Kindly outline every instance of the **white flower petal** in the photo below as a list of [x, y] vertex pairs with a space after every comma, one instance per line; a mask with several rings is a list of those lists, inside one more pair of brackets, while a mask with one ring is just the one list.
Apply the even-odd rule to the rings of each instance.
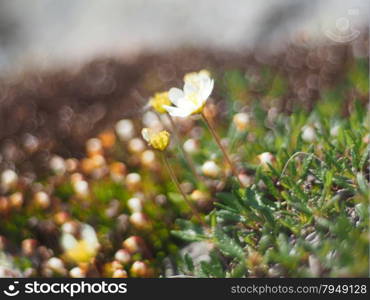
[[143, 128], [141, 132], [142, 133], [142, 137], [143, 137], [145, 141], [149, 142], [151, 138], [152, 132], [151, 128]]
[[165, 106], [163, 106], [170, 115], [174, 117], [185, 117], [189, 116], [192, 112], [191, 110], [185, 109], [180, 108], [171, 106], [163, 105]]
[[189, 95], [195, 93], [197, 93], [199, 89], [199, 87], [195, 85], [193, 81], [186, 81], [184, 84], [184, 93], [185, 95]]
[[163, 106], [172, 116], [185, 117], [190, 115], [199, 110], [203, 106], [213, 90], [214, 82], [209, 75], [208, 72], [200, 71], [201, 72], [187, 74], [184, 79], [184, 84], [183, 91], [176, 88], [172, 88], [169, 92], [169, 97], [171, 101], [176, 107], [167, 106]]
[[181, 89], [175, 88], [171, 88], [169, 91], [168, 96], [173, 104], [177, 106], [180, 101], [180, 100], [184, 98], [184, 93]]
[[82, 224], [81, 234], [81, 238], [87, 242], [92, 248], [96, 248], [100, 245], [99, 244], [94, 228], [92, 226], [85, 224], [83, 226]]
[[206, 72], [202, 72], [201, 70], [198, 74], [199, 78], [199, 80], [203, 80], [201, 81], [207, 80], [209, 81], [211, 79], [208, 73]]
[[211, 94], [213, 90], [214, 84], [214, 80], [210, 80], [210, 82], [205, 86], [204, 87], [201, 92], [201, 97], [203, 101], [203, 103], [206, 101]]
[[64, 250], [67, 251], [73, 248], [77, 245], [77, 241], [74, 236], [68, 233], [64, 233], [61, 238], [61, 245]]

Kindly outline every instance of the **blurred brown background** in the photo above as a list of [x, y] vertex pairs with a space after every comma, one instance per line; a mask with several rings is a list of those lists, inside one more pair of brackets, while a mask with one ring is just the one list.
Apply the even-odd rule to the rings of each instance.
[[[281, 74], [288, 77], [288, 92], [281, 109], [289, 112], [289, 101], [302, 101], [309, 110], [312, 102], [318, 100], [322, 87], [338, 83], [341, 79], [341, 71], [347, 67], [355, 56], [368, 57], [368, 31], [364, 25], [368, 4], [364, 1], [329, 1], [324, 4], [313, 1], [265, 1], [259, 4], [254, 1], [123, 1], [62, 1], [38, 0], [30, 7], [26, 0], [0, 1], [0, 169], [17, 166], [22, 171], [42, 170], [52, 152], [67, 157], [80, 157], [83, 153], [85, 141], [106, 128], [112, 128], [115, 122], [121, 118], [140, 115], [147, 100], [154, 92], [164, 90], [179, 83], [184, 73], [204, 68], [217, 72], [235, 68], [259, 81], [261, 66], [267, 65], [276, 74]], [[329, 29], [332, 34], [347, 34], [345, 30], [358, 31], [359, 35], [339, 43], [333, 41], [326, 33]], [[217, 89], [213, 95], [216, 100], [222, 98]], [[250, 91], [258, 96], [259, 90]]]

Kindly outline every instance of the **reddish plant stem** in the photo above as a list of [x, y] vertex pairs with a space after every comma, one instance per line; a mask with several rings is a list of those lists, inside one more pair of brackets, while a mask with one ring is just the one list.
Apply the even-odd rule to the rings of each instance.
[[212, 135], [219, 147], [223, 153], [225, 159], [229, 165], [234, 176], [235, 176], [239, 183], [242, 188], [243, 186], [243, 185], [239, 177], [235, 167], [230, 158], [224, 146], [222, 145], [221, 140], [216, 131], [209, 120], [207, 118], [203, 112], [201, 112], [201, 115], [204, 121], [207, 125]]

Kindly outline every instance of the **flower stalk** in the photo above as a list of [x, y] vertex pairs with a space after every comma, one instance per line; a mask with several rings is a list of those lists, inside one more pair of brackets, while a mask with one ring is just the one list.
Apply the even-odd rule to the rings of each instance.
[[210, 131], [213, 137], [221, 150], [223, 154], [225, 159], [229, 165], [234, 176], [235, 176], [239, 183], [242, 188], [243, 185], [239, 177], [235, 167], [228, 154], [225, 148], [222, 144], [220, 138], [217, 133], [210, 121], [209, 121], [204, 113], [205, 112], [202, 112], [200, 113], [203, 119]]
[[176, 187], [183, 197], [185, 201], [192, 211], [194, 215], [197, 219], [203, 226], [208, 227], [208, 226], [202, 218], [198, 211], [197, 210], [190, 201], [185, 193], [182, 189], [178, 180], [173, 169], [169, 163], [165, 153], [161, 152], [162, 158], [164, 162], [172, 180], [176, 186]]
[[173, 131], [175, 135], [180, 149], [185, 159], [193, 174], [194, 174], [200, 184], [202, 181], [202, 179], [196, 170], [195, 166], [192, 160], [186, 151], [184, 150], [182, 141], [181, 140], [177, 127], [173, 119], [170, 114], [167, 113], [167, 115], [170, 121]]

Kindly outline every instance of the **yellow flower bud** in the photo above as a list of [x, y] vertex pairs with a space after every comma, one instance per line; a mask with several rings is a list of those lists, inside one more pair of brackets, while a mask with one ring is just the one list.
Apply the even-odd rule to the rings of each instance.
[[153, 129], [148, 128], [144, 128], [142, 131], [142, 135], [143, 137], [148, 143], [151, 147], [157, 150], [163, 151], [168, 147], [170, 140], [170, 133], [164, 130], [157, 133], [152, 130]]
[[153, 108], [155, 110], [159, 113], [165, 113], [166, 111], [163, 107], [163, 105], [170, 105], [171, 103], [171, 102], [168, 96], [168, 92], [164, 92], [160, 93], [156, 93], [149, 101], [149, 103]]

